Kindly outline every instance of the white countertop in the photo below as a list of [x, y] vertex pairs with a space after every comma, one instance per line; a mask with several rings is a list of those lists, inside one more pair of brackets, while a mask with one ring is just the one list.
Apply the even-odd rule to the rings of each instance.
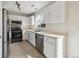
[[51, 33], [44, 31], [36, 32], [35, 30], [31, 29], [30, 29], [26, 31], [34, 32], [40, 34], [47, 36], [54, 37], [64, 37], [64, 35], [57, 34], [53, 33]]
[[27, 29], [29, 30], [25, 30], [28, 31], [35, 32], [35, 30], [31, 29]]
[[44, 31], [40, 32], [36, 32], [36, 33], [48, 36], [55, 37], [64, 37], [64, 35], [53, 34], [46, 32], [42, 32]]

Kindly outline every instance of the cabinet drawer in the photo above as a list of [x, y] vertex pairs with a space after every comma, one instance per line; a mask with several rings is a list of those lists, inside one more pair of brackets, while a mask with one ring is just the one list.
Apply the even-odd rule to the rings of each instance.
[[45, 36], [44, 39], [44, 40], [53, 45], [55, 45], [56, 39], [57, 38]]

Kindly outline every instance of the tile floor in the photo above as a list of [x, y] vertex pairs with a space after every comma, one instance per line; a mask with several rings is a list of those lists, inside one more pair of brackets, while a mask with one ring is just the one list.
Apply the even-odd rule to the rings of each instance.
[[11, 43], [9, 49], [10, 50], [9, 53], [9, 58], [44, 58], [44, 56], [39, 53], [32, 45], [31, 47], [31, 43], [30, 45], [27, 41], [23, 41], [21, 42]]

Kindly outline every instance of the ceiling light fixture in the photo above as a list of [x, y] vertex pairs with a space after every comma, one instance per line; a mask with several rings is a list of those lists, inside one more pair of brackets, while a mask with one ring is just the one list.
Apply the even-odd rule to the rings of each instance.
[[21, 10], [20, 5], [16, 0], [16, 3], [18, 10]]

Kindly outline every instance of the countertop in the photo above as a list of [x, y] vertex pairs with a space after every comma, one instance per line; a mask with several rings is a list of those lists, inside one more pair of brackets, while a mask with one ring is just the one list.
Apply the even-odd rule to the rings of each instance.
[[25, 30], [28, 31], [34, 32], [36, 31], [31, 29], [29, 30]]
[[64, 37], [64, 35], [59, 34], [55, 33], [51, 33], [46, 31], [35, 31], [34, 29], [30, 29], [26, 31], [34, 32], [40, 34], [47, 36], [56, 37]]
[[64, 35], [62, 35], [51, 33], [40, 31], [42, 32], [37, 32], [35, 33], [41, 34], [46, 36], [57, 37], [64, 37]]

